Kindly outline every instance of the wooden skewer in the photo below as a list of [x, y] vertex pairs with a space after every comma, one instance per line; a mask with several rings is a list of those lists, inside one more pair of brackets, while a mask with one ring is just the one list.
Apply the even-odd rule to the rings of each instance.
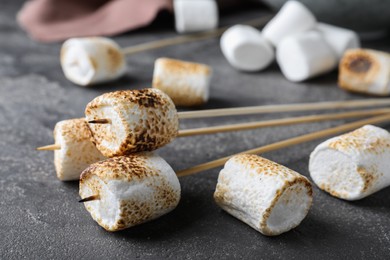
[[62, 147], [58, 144], [50, 144], [52, 145], [48, 145], [36, 148], [36, 150], [43, 151], [43, 150], [47, 151], [52, 150], [60, 150], [61, 148]]
[[88, 123], [95, 124], [109, 124], [111, 121], [108, 119], [94, 119], [96, 120], [92, 120], [88, 121]]
[[390, 113], [390, 109], [376, 109], [374, 110], [366, 110], [354, 111], [342, 113], [337, 113], [317, 115], [313, 115], [296, 117], [291, 117], [287, 118], [270, 120], [255, 122], [247, 123], [235, 124], [220, 126], [208, 127], [193, 129], [180, 130], [178, 136], [179, 137], [184, 137], [196, 135], [201, 135], [232, 131], [245, 130], [267, 127], [287, 125], [315, 122], [330, 120], [344, 119], [349, 118], [370, 116], [388, 113]]
[[[319, 131], [314, 132], [296, 137], [291, 138], [253, 149], [242, 152], [237, 154], [259, 154], [272, 151], [302, 143], [311, 141], [325, 137], [356, 129], [367, 124], [375, 124], [390, 121], [390, 114], [384, 114], [386, 115], [377, 116], [367, 119], [361, 120], [354, 122], [334, 127]], [[214, 168], [224, 165], [233, 155], [225, 157], [209, 162], [205, 163], [183, 170], [177, 172], [177, 175], [180, 177], [191, 175], [200, 172]]]
[[90, 201], [99, 200], [100, 200], [100, 196], [98, 195], [94, 195], [87, 197], [78, 201], [81, 203]]
[[[121, 52], [125, 55], [130, 55], [148, 50], [157, 49], [169, 46], [181, 44], [196, 41], [205, 40], [207, 39], [221, 36], [230, 26], [221, 27], [216, 29], [204, 32], [197, 33], [180, 36], [172, 38], [164, 39], [132, 46], [123, 48]], [[273, 15], [269, 15], [259, 18], [255, 19], [242, 23], [243, 24], [259, 27], [263, 26], [271, 19]]]
[[203, 110], [183, 112], [177, 113], [180, 119], [198, 118], [213, 117], [228, 116], [250, 114], [274, 113], [281, 112], [291, 112], [304, 111], [325, 110], [340, 109], [353, 108], [366, 107], [383, 106], [390, 105], [390, 97], [385, 99], [369, 99], [346, 101], [338, 101], [324, 102], [308, 103], [290, 104], [276, 105], [254, 106], [247, 107], [229, 108], [217, 109]]

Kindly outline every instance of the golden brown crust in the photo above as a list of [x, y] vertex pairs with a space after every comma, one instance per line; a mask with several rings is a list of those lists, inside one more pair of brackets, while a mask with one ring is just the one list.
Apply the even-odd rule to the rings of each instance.
[[91, 138], [91, 132], [85, 119], [86, 118], [80, 118], [76, 119], [64, 120], [57, 123], [54, 129], [54, 137], [58, 131], [61, 131], [61, 135], [70, 140], [72, 140], [75, 142], [79, 142], [87, 140]]
[[[203, 93], [196, 93], [193, 89], [193, 87], [184, 81], [176, 82], [177, 86], [167, 85], [164, 79], [158, 76], [154, 76], [153, 81], [153, 87], [161, 90], [167, 94], [173, 101], [176, 106], [198, 106], [203, 104], [207, 101], [204, 98]], [[192, 74], [196, 74], [203, 75], [209, 77], [212, 71], [210, 67], [206, 65], [198, 63], [188, 62], [180, 60], [165, 58], [159, 58], [156, 62], [159, 66], [163, 66], [165, 71], [166, 70], [173, 74], [185, 77]]]
[[353, 131], [340, 136], [328, 144], [328, 147], [337, 150], [345, 151], [346, 150], [356, 150], [365, 151], [376, 154], [381, 154], [386, 149], [390, 149], [390, 140], [387, 138], [372, 138], [368, 139], [369, 131], [368, 129], [362, 127]]
[[[93, 141], [101, 152], [108, 157], [126, 155], [137, 152], [148, 151], [154, 150], [170, 142], [178, 135], [178, 116], [174, 105], [170, 98], [159, 90], [149, 89], [133, 90], [111, 92], [102, 95], [96, 98], [88, 104], [85, 111], [86, 115], [93, 115], [96, 110], [105, 106], [109, 107], [120, 117], [121, 123], [125, 127], [126, 137], [121, 142], [118, 149], [114, 151], [100, 144], [105, 140], [110, 143], [120, 140], [116, 132], [115, 125], [111, 126], [106, 124], [95, 124], [89, 126], [92, 133]], [[129, 118], [132, 114], [138, 114], [143, 112], [146, 119], [140, 116], [140, 121], [135, 124], [130, 126], [128, 122]], [[173, 118], [169, 119], [169, 113], [174, 113]], [[94, 120], [99, 118], [90, 118]], [[135, 105], [137, 110], [134, 110]]]
[[151, 168], [146, 166], [147, 154], [135, 154], [137, 155], [121, 156], [107, 159], [93, 164], [83, 171], [80, 178], [80, 182], [82, 182], [93, 175], [95, 175], [105, 182], [112, 180], [125, 180], [130, 181], [135, 180], [141, 180], [151, 176], [158, 176], [158, 172]]

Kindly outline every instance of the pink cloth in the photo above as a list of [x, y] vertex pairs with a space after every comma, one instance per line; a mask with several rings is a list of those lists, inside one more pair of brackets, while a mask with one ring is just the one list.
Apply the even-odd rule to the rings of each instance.
[[29, 33], [30, 37], [38, 41], [47, 42], [58, 41], [73, 37], [90, 36], [95, 36], [99, 35], [108, 36], [124, 32], [133, 29], [145, 26], [152, 22], [159, 11], [165, 9], [172, 10], [172, 0], [29, 0], [23, 7], [18, 14], [17, 19], [21, 27]]

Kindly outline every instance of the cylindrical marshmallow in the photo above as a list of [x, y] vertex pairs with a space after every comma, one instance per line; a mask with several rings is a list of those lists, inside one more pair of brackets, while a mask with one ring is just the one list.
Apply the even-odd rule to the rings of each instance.
[[221, 38], [220, 44], [222, 52], [230, 64], [236, 69], [244, 71], [258, 71], [267, 67], [274, 59], [274, 51], [272, 46], [262, 35], [258, 30], [250, 26], [244, 25], [235, 25], [224, 32]]
[[196, 106], [201, 105], [207, 102], [209, 98], [210, 81], [212, 73], [212, 69], [208, 66], [204, 64], [189, 62], [166, 58], [160, 58], [155, 61], [153, 80], [153, 88], [160, 89], [170, 97], [176, 106]]
[[97, 149], [91, 140], [91, 133], [87, 124], [84, 118], [74, 119], [61, 121], [56, 124], [54, 131], [55, 144], [60, 146], [60, 149], [54, 151], [54, 160], [57, 176], [60, 180], [64, 181], [79, 180], [81, 172], [87, 168], [92, 163], [105, 159], [105, 158]]
[[278, 235], [288, 231], [298, 226], [308, 213], [312, 203], [312, 187], [307, 178], [281, 165], [258, 156], [245, 154], [232, 157], [225, 165], [219, 174], [217, 187], [214, 196], [216, 203], [223, 209], [232, 215], [263, 234], [269, 236]]
[[89, 124], [96, 147], [100, 150], [102, 154], [108, 157], [123, 155], [143, 151], [152, 151], [168, 143], [177, 136], [179, 123], [176, 108], [169, 96], [157, 89], [144, 89], [142, 90], [134, 90], [110, 92], [97, 97], [88, 104], [85, 111], [87, 121], [99, 119], [106, 119], [110, 122], [106, 124]]
[[175, 25], [177, 32], [182, 33], [204, 31], [215, 29], [218, 25], [218, 21], [219, 17], [217, 4], [215, 0], [174, 0]]
[[344, 53], [347, 49], [360, 48], [360, 41], [358, 35], [354, 31], [347, 29], [327, 24], [322, 23], [318, 23], [316, 30], [320, 32], [329, 46], [331, 47], [336, 54], [339, 60], [341, 59]]
[[287, 79], [291, 81], [298, 82], [323, 74], [332, 70], [337, 66], [337, 58], [334, 52], [321, 35], [319, 32], [311, 31], [288, 37], [281, 41], [277, 48], [276, 58], [282, 72]]
[[341, 88], [349, 91], [363, 93], [373, 95], [385, 96], [390, 95], [390, 54], [388, 53], [366, 49], [353, 49], [346, 52], [339, 64], [339, 74], [338, 83]]
[[120, 47], [116, 43], [110, 39], [101, 37], [93, 37], [89, 38], [76, 38], [67, 40], [63, 45], [61, 51], [61, 65], [64, 73], [67, 79], [74, 83], [82, 86], [86, 86], [106, 82], [112, 81], [124, 75], [126, 68], [126, 63], [125, 58], [121, 51]]
[[157, 155], [151, 154], [136, 154], [129, 156], [123, 156], [112, 158], [93, 164], [82, 173], [80, 181], [80, 188], [79, 193], [82, 198], [93, 196], [98, 196], [97, 200], [85, 202], [84, 204], [94, 220], [101, 226], [108, 231], [116, 231], [131, 227], [157, 218], [173, 210], [179, 203], [181, 190], [179, 181], [174, 171], [166, 161]]
[[365, 197], [381, 189], [390, 185], [390, 134], [385, 130], [375, 126], [367, 125], [352, 132], [332, 138], [324, 142], [317, 146], [310, 156], [309, 167], [310, 174], [313, 180], [318, 187], [336, 197], [347, 200], [357, 200]]
[[301, 3], [297, 1], [287, 1], [283, 6], [277, 14], [264, 28], [262, 32], [265, 38], [271, 42], [275, 46], [277, 46], [283, 38], [302, 32], [310, 30], [315, 28], [316, 24], [316, 19], [312, 13]]

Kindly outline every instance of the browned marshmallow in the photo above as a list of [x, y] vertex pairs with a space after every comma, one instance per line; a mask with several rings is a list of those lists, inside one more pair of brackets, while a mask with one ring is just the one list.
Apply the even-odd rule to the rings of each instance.
[[110, 122], [106, 124], [89, 124], [96, 147], [100, 150], [103, 155], [109, 157], [129, 154], [142, 151], [151, 151], [163, 146], [171, 141], [177, 136], [178, 130], [178, 116], [175, 106], [170, 98], [160, 90], [156, 89], [145, 89], [139, 90], [118, 91], [104, 94], [91, 101], [87, 106], [85, 112], [88, 121], [99, 119], [106, 119]]
[[105, 158], [97, 149], [91, 140], [91, 133], [84, 118], [72, 119], [58, 122], [55, 127], [54, 132], [55, 143], [61, 147], [59, 150], [55, 150], [54, 155], [54, 160], [57, 176], [61, 181], [79, 180], [81, 172], [91, 164]]
[[86, 208], [97, 223], [108, 231], [115, 231], [131, 227], [157, 218], [173, 210], [179, 202], [180, 198], [180, 184], [175, 173], [168, 163], [160, 157], [151, 153], [137, 154], [129, 156], [122, 156], [109, 159], [93, 164], [82, 173], [80, 181], [80, 195], [83, 199], [94, 195], [98, 198], [93, 201], [84, 202]]
[[345, 52], [345, 53], [339, 65], [339, 76], [338, 83], [341, 88], [349, 91], [363, 93], [373, 95], [386, 96], [390, 94], [390, 56], [388, 53], [366, 49], [353, 49]]
[[172, 99], [176, 106], [194, 106], [201, 105], [207, 102], [209, 97], [209, 88], [212, 71], [209, 66], [202, 64], [166, 58], [158, 58], [155, 63], [153, 81], [153, 87], [162, 90]]

